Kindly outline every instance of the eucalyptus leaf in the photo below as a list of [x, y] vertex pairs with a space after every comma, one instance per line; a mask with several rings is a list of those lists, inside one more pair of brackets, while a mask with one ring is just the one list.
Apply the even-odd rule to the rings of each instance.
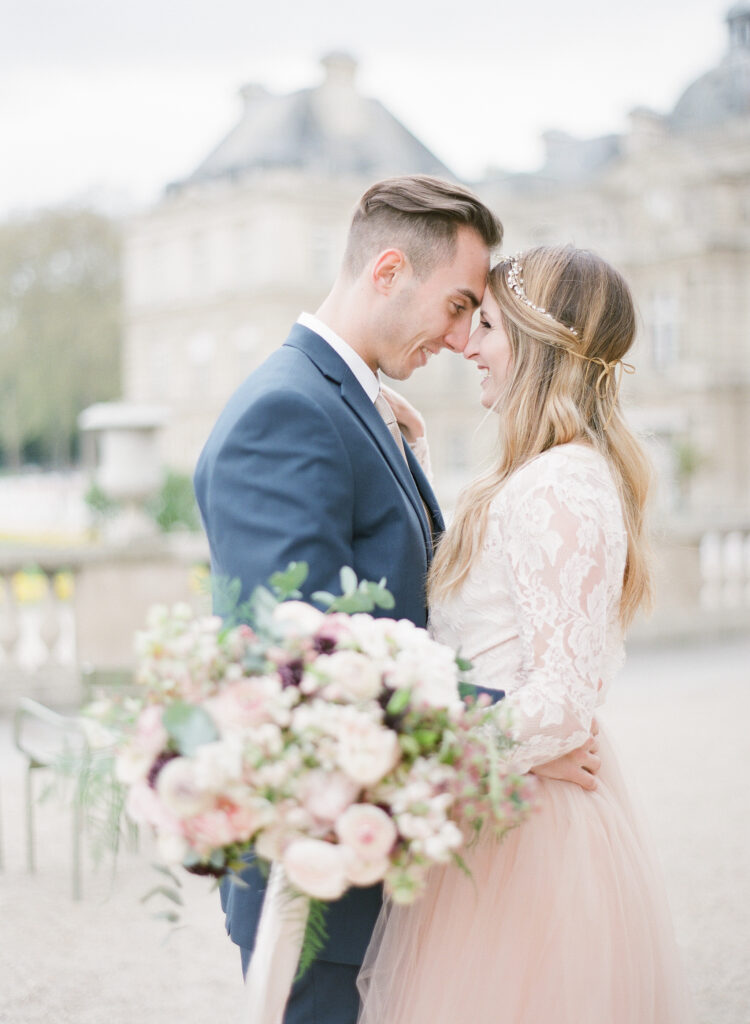
[[350, 596], [357, 590], [358, 584], [358, 580], [355, 572], [351, 567], [345, 566], [340, 569], [340, 582], [344, 596]]
[[272, 615], [279, 602], [272, 592], [262, 586], [258, 586], [254, 590], [249, 601], [250, 620], [257, 630], [269, 632], [272, 628]]
[[354, 614], [364, 612], [370, 612], [373, 607], [373, 602], [369, 596], [358, 590], [351, 593], [345, 594], [335, 599], [329, 607], [329, 611], [334, 612], [341, 612], [349, 614]]
[[181, 754], [185, 756], [191, 756], [202, 746], [218, 739], [219, 735], [215, 724], [207, 712], [199, 706], [177, 701], [166, 707], [162, 715], [162, 723]]
[[395, 608], [395, 598], [387, 589], [378, 587], [373, 588], [371, 594], [374, 604], [379, 607], [388, 610]]
[[180, 906], [184, 905], [180, 894], [176, 891], [165, 885], [158, 885], [145, 894], [140, 900], [141, 903], [145, 903], [156, 895], [160, 895], [165, 897], [175, 904]]
[[307, 562], [290, 562], [285, 572], [276, 572], [270, 578], [269, 583], [278, 596], [280, 600], [302, 597], [299, 589], [308, 577], [309, 571]]
[[152, 863], [153, 869], [169, 878], [172, 883], [178, 888], [182, 888], [182, 882], [180, 879], [168, 866], [157, 863]]

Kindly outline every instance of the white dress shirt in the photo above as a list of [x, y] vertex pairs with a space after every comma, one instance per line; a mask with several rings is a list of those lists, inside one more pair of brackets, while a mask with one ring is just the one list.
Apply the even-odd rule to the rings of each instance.
[[303, 312], [299, 317], [297, 322], [322, 337], [337, 353], [345, 362], [357, 379], [370, 399], [374, 403], [380, 390], [380, 383], [377, 376], [353, 348], [329, 327], [312, 314]]
[[[312, 314], [303, 311], [298, 318], [297, 323], [316, 333], [331, 346], [347, 365], [355, 376], [370, 400], [374, 403], [380, 391], [380, 382], [378, 377], [354, 349], [328, 326]], [[432, 471], [428, 444], [425, 435], [409, 446], [429, 479], [432, 483]]]

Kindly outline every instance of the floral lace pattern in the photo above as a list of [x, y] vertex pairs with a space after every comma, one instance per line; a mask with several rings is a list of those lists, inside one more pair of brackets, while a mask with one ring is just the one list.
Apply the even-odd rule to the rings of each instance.
[[624, 657], [619, 611], [627, 543], [619, 496], [604, 458], [588, 446], [568, 443], [543, 453], [512, 475], [492, 502], [482, 552], [461, 588], [431, 610], [430, 624], [436, 639], [456, 647], [474, 663], [474, 681], [507, 692], [506, 702], [514, 711], [519, 745], [512, 756], [515, 770], [522, 772], [556, 758], [584, 743], [595, 710]]

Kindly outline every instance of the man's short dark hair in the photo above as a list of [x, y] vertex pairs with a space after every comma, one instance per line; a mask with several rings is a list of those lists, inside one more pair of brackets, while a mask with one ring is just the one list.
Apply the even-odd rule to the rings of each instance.
[[501, 244], [503, 235], [502, 223], [471, 191], [459, 185], [429, 176], [416, 175], [389, 178], [375, 184], [363, 194], [353, 216], [344, 257], [344, 269], [353, 277], [358, 276], [369, 259], [381, 251], [394, 246], [403, 249], [417, 276], [424, 278], [440, 263], [450, 260], [455, 252], [457, 231], [461, 226], [475, 231], [491, 251]]

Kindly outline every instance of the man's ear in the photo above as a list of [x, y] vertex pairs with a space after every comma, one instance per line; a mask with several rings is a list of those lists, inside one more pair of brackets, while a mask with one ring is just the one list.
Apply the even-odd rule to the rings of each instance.
[[392, 291], [397, 282], [408, 272], [409, 264], [406, 256], [402, 250], [391, 248], [381, 252], [374, 261], [371, 271], [371, 281], [377, 292], [384, 295]]

